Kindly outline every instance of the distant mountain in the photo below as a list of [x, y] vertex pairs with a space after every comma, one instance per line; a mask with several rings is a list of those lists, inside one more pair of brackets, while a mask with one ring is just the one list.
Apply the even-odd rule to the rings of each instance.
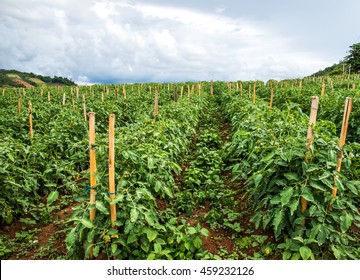
[[57, 85], [64, 86], [77, 85], [73, 81], [67, 78], [59, 77], [55, 76], [52, 78], [48, 76], [44, 76], [31, 73], [22, 72], [15, 70], [8, 70], [0, 69], [0, 87], [24, 87], [28, 88], [33, 87], [37, 87], [47, 85]]

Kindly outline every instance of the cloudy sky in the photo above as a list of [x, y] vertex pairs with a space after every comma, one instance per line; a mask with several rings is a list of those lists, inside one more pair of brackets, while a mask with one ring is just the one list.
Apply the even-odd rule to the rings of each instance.
[[180, 1], [170, 0], [30, 0], [0, 0], [0, 68], [32, 72], [52, 76], [64, 76], [80, 83], [104, 83], [185, 81], [194, 80], [260, 80], [293, 78], [306, 76], [337, 62], [345, 56], [351, 45], [360, 41], [360, 0], [184, 0]]

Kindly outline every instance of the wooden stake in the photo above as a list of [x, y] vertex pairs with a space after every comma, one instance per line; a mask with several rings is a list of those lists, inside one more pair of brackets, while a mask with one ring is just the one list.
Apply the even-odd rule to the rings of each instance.
[[33, 136], [33, 127], [32, 112], [32, 104], [30, 100], [28, 104], [29, 108], [28, 106], [29, 118], [29, 128], [30, 136], [30, 140], [32, 140]]
[[48, 93], [48, 101], [50, 104], [51, 100], [51, 95], [49, 91]]
[[74, 96], [73, 92], [71, 92], [71, 96], [72, 106], [73, 110], [75, 107], [74, 100]]
[[65, 92], [63, 92], [63, 100], [62, 104], [64, 107], [65, 103], [65, 100], [66, 96]]
[[[110, 114], [109, 119], [109, 191], [110, 201], [112, 201], [115, 197], [115, 166], [114, 168], [115, 160], [115, 116], [114, 114]], [[116, 220], [116, 204], [110, 204], [110, 212], [111, 222], [113, 227]]]
[[211, 80], [210, 83], [210, 95], [213, 95], [213, 80]]
[[123, 96], [126, 101], [126, 89], [124, 84], [123, 86]]
[[325, 92], [325, 85], [323, 82], [322, 85], [321, 96], [324, 96]]
[[272, 110], [273, 104], [274, 89], [272, 88], [271, 88], [270, 103], [270, 110]]
[[253, 86], [253, 104], [257, 103], [256, 102], [256, 81]]
[[22, 114], [21, 113], [21, 98], [22, 100], [21, 96], [21, 94], [18, 99], [18, 115]]
[[156, 88], [155, 93], [154, 108], [154, 117], [155, 121], [157, 120], [158, 112], [158, 91]]
[[[95, 206], [96, 200], [96, 162], [95, 141], [95, 113], [93, 112], [89, 112], [89, 135], [90, 157], [90, 207], [91, 205]], [[94, 206], [94, 209], [90, 209], [90, 221], [94, 220], [96, 216], [96, 210]]]
[[[352, 109], [352, 99], [348, 96], [346, 99], [342, 124], [340, 137], [339, 140], [339, 147], [340, 149], [337, 154], [337, 165], [335, 169], [338, 172], [340, 172], [342, 163], [343, 152], [341, 150], [343, 147], [345, 143], [347, 132], [349, 121], [350, 114]], [[332, 196], [335, 197], [337, 193], [338, 188], [336, 185], [336, 180], [334, 183], [334, 187], [332, 191]], [[332, 210], [331, 204], [330, 206], [330, 210]], [[335, 177], [337, 178], [337, 174]]]
[[[313, 127], [315, 126], [316, 122], [317, 115], [318, 109], [318, 102], [319, 100], [317, 96], [313, 96], [312, 98], [311, 111], [310, 115], [308, 128], [307, 135], [306, 148], [309, 152], [311, 144], [313, 143], [314, 139], [314, 134]], [[308, 202], [305, 198], [301, 197], [301, 212], [303, 213], [306, 211]], [[307, 162], [310, 160], [306, 154], [305, 161]]]
[[299, 84], [299, 88], [302, 89], [302, 80], [300, 80]]
[[188, 99], [190, 99], [191, 92], [190, 89], [190, 85], [187, 85], [188, 91], [188, 97], [187, 95]]
[[240, 96], [242, 96], [243, 89], [243, 85], [241, 81], [240, 83]]
[[84, 117], [85, 123], [87, 120], [86, 105], [85, 99], [85, 95], [83, 93], [82, 96], [83, 110]]
[[180, 93], [181, 99], [183, 96], [184, 86], [182, 84]]

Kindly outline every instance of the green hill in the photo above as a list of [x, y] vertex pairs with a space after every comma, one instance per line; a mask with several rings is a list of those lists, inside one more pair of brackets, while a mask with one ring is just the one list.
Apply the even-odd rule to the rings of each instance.
[[27, 88], [32, 87], [36, 87], [46, 85], [77, 85], [73, 81], [67, 78], [54, 76], [53, 78], [46, 76], [39, 75], [32, 73], [21, 72], [16, 70], [10, 70], [0, 69], [0, 87], [25, 87]]

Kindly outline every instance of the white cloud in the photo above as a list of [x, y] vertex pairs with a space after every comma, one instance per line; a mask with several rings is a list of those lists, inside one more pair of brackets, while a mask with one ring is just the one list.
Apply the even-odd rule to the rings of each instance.
[[[242, 18], [225, 17], [226, 8], [221, 5], [216, 8], [216, 13], [205, 13], [183, 8], [177, 8], [123, 1], [57, 1], [51, 2], [39, 0], [25, 6], [26, 1], [6, 0], [0, 6], [2, 12], [0, 16], [0, 33], [4, 35], [0, 49], [0, 57], [3, 67], [29, 71], [50, 75], [66, 75], [82, 83], [109, 81], [115, 82], [200, 80], [219, 79], [227, 80], [283, 78], [308, 75], [329, 63], [317, 58], [312, 54], [293, 48], [292, 39], [281, 36], [267, 26], [263, 22], [249, 21]], [[31, 9], [26, 14], [25, 9]]]

